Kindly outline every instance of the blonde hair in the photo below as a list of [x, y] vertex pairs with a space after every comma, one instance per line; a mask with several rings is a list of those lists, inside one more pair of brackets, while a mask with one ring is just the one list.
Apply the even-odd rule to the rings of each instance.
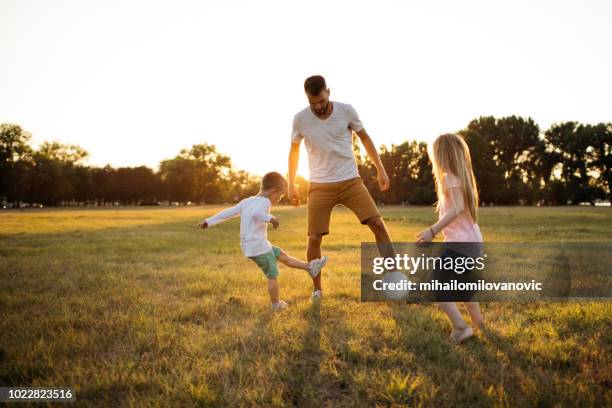
[[429, 149], [428, 153], [433, 166], [433, 172], [436, 183], [435, 183], [438, 200], [435, 210], [439, 211], [444, 199], [442, 180], [444, 173], [450, 173], [458, 178], [463, 195], [465, 205], [475, 223], [477, 222], [477, 213], [479, 197], [475, 177], [473, 172], [470, 153], [467, 145], [463, 138], [453, 134], [443, 134], [434, 141], [432, 148]]

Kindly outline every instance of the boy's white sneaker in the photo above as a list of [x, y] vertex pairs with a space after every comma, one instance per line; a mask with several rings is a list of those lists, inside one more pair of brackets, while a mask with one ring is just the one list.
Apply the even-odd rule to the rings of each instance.
[[474, 333], [472, 327], [468, 326], [464, 327], [466, 328], [460, 329], [453, 329], [453, 330], [449, 338], [449, 340], [455, 344], [458, 344], [464, 341], [473, 336]]
[[309, 264], [308, 271], [313, 278], [319, 275], [321, 271], [321, 270], [326, 263], [328, 259], [328, 257], [323, 255], [320, 259], [316, 259], [309, 262]]
[[271, 304], [271, 309], [275, 311], [284, 309], [288, 308], [288, 304], [284, 301], [283, 300], [279, 300], [279, 302]]
[[314, 304], [320, 304], [322, 298], [322, 294], [321, 290], [314, 290], [312, 294], [311, 299]]

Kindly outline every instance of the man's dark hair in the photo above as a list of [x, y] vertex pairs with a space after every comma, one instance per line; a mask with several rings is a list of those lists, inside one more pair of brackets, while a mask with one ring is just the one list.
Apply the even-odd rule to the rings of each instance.
[[304, 83], [304, 88], [305, 92], [312, 96], [317, 96], [323, 90], [327, 89], [326, 81], [323, 76], [318, 75], [314, 75], [306, 79]]
[[263, 191], [270, 190], [274, 189], [278, 191], [283, 191], [287, 188], [287, 183], [284, 177], [280, 173], [276, 172], [269, 172], [263, 176], [261, 183], [261, 188]]

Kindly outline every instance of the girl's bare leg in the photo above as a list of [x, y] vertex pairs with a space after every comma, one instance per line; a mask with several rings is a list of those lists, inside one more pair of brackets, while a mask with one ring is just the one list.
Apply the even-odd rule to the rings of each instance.
[[480, 310], [479, 303], [477, 302], [464, 302], [464, 305], [470, 316], [473, 324], [474, 325], [479, 328], [482, 328], [484, 324], [484, 320]]
[[454, 330], [459, 330], [465, 328], [467, 325], [464, 320], [457, 306], [454, 302], [438, 302], [438, 304], [442, 310], [446, 313], [450, 320], [452, 324]]

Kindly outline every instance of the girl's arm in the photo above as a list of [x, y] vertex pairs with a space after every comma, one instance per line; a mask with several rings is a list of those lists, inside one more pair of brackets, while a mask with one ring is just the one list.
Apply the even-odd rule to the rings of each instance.
[[462, 191], [460, 187], [453, 187], [448, 189], [449, 194], [451, 197], [453, 205], [449, 211], [440, 219], [434, 224], [431, 227], [433, 231], [434, 235], [436, 235], [457, 218], [464, 211], [465, 207]]
[[458, 186], [452, 187], [447, 190], [451, 198], [453, 204], [450, 210], [435, 223], [430, 227], [417, 235], [417, 242], [431, 242], [437, 234], [456, 219], [465, 209], [465, 204], [461, 188]]
[[213, 216], [206, 219], [201, 222], [200, 225], [203, 228], [211, 227], [212, 226], [228, 220], [237, 216], [241, 214], [240, 213], [241, 203], [238, 204], [232, 207], [226, 209], [218, 213]]

